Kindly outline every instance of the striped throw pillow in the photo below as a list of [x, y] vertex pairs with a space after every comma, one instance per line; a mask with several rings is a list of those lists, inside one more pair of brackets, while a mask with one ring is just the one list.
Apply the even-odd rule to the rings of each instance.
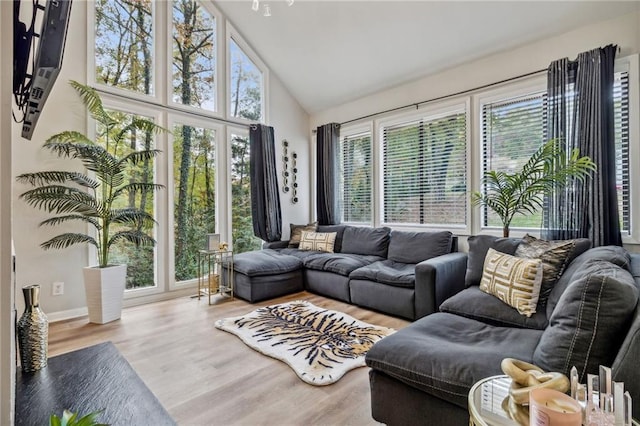
[[542, 261], [538, 259], [531, 259], [521, 258], [502, 253], [490, 248], [485, 259], [483, 274], [480, 284], [480, 289], [489, 294], [493, 295], [514, 308], [521, 314], [529, 317], [535, 312], [541, 288], [543, 273]]
[[326, 233], [322, 233], [307, 231], [303, 230], [301, 234], [300, 243], [298, 248], [301, 250], [311, 250], [322, 251], [332, 253], [334, 252], [334, 245], [337, 233], [336, 232]]

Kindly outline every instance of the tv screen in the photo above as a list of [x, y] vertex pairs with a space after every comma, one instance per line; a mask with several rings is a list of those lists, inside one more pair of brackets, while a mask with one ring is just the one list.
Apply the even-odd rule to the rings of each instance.
[[[18, 101], [18, 106], [24, 112], [22, 136], [30, 140], [37, 122], [61, 68], [71, 8], [71, 0], [48, 0], [44, 9], [44, 16], [39, 37], [34, 37], [34, 29], [37, 11], [42, 6], [37, 6], [33, 13], [31, 26], [28, 30], [25, 24], [19, 21], [14, 8], [14, 71], [22, 74], [14, 83], [14, 92], [17, 100], [20, 95], [23, 102]], [[26, 72], [25, 58], [29, 60], [30, 52], [35, 52], [31, 75]], [[18, 94], [16, 90], [23, 93]]]

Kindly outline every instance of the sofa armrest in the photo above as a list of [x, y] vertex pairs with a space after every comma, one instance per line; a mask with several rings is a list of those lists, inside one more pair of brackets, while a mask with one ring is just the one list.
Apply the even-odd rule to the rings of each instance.
[[283, 241], [267, 242], [263, 242], [262, 249], [272, 249], [287, 248], [289, 243], [289, 240], [285, 240]]
[[464, 289], [465, 276], [467, 261], [467, 253], [457, 252], [439, 256], [426, 260], [416, 265], [415, 274], [415, 315], [417, 319], [437, 311], [443, 301]]

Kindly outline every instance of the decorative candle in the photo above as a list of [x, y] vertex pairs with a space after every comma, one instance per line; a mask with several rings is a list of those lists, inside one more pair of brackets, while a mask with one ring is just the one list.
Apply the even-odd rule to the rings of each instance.
[[530, 426], [581, 426], [582, 422], [582, 416], [581, 407], [578, 402], [567, 395], [555, 390], [542, 388], [531, 390], [530, 397]]

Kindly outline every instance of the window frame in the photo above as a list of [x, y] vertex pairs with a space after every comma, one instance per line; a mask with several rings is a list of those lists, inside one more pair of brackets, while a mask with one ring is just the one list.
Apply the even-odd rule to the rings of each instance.
[[177, 290], [197, 285], [198, 278], [181, 281], [177, 281], [175, 277], [175, 231], [175, 211], [173, 207], [175, 200], [175, 192], [174, 183], [175, 175], [173, 170], [174, 152], [174, 141], [173, 131], [176, 124], [204, 128], [215, 131], [214, 145], [215, 149], [215, 167], [216, 171], [215, 194], [216, 207], [215, 211], [216, 223], [215, 232], [221, 234], [221, 241], [227, 237], [221, 232], [221, 203], [227, 195], [223, 193], [225, 185], [221, 180], [222, 172], [220, 168], [225, 161], [221, 161], [222, 141], [226, 137], [225, 130], [223, 125], [202, 118], [179, 113], [169, 113], [167, 123], [167, 143], [166, 152], [171, 161], [167, 161], [166, 207], [167, 247], [167, 261], [170, 290]]
[[374, 201], [377, 206], [377, 214], [374, 221], [381, 226], [386, 226], [394, 229], [422, 231], [429, 230], [449, 230], [462, 235], [471, 231], [470, 222], [471, 216], [470, 203], [467, 199], [465, 211], [465, 224], [410, 224], [385, 222], [384, 216], [384, 128], [422, 119], [427, 119], [431, 121], [448, 116], [455, 113], [465, 113], [465, 121], [466, 148], [465, 152], [466, 194], [469, 192], [470, 182], [471, 147], [472, 143], [471, 134], [471, 101], [469, 96], [463, 97], [454, 97], [448, 100], [418, 107], [413, 111], [394, 115], [376, 121], [377, 141], [376, 154], [374, 160], [374, 169], [378, 171], [376, 176], [374, 173], [374, 187], [375, 185]]
[[[471, 170], [473, 177], [472, 191], [482, 191], [481, 183], [483, 174], [483, 109], [484, 105], [535, 94], [541, 92], [546, 92], [546, 75], [541, 75], [528, 78], [524, 80], [510, 83], [472, 95], [475, 122], [474, 127], [475, 131], [472, 144], [474, 148], [472, 163], [475, 170]], [[472, 206], [472, 212], [473, 223], [470, 235], [475, 235], [480, 233], [498, 236], [502, 236], [502, 227], [496, 226], [483, 226], [483, 206]], [[510, 227], [510, 237], [522, 237], [526, 234], [540, 236], [540, 228], [526, 228]]]
[[[344, 221], [344, 211], [340, 212], [342, 213], [341, 222], [346, 225], [361, 226], [373, 226], [375, 214], [374, 215], [375, 195], [375, 163], [374, 154], [376, 150], [375, 147], [375, 142], [372, 123], [366, 123], [368, 124], [363, 124], [347, 126], [341, 126], [339, 139], [340, 149], [342, 145], [343, 138], [347, 138], [362, 135], [368, 134], [370, 138], [371, 144], [370, 154], [372, 179], [370, 195], [371, 197], [371, 212], [369, 216], [369, 220], [365, 222], [348, 222]], [[339, 167], [343, 167], [341, 163]], [[341, 192], [344, 188], [340, 188]]]
[[244, 39], [227, 19], [226, 24], [225, 51], [226, 53], [225, 67], [226, 71], [225, 81], [226, 91], [225, 105], [224, 109], [227, 121], [243, 124], [255, 123], [255, 121], [246, 119], [241, 117], [233, 117], [230, 110], [231, 100], [231, 79], [232, 75], [231, 66], [231, 55], [229, 46], [232, 39], [244, 53], [262, 73], [262, 88], [261, 105], [262, 117], [259, 123], [269, 123], [268, 101], [269, 97], [268, 91], [269, 85], [269, 70], [265, 64], [250, 46], [246, 43]]
[[[166, 291], [166, 282], [165, 269], [160, 266], [166, 258], [165, 249], [167, 242], [167, 234], [162, 224], [166, 219], [166, 213], [164, 207], [166, 203], [166, 190], [159, 190], [154, 195], [154, 217], [157, 222], [154, 226], [154, 231], [152, 236], [156, 241], [154, 248], [154, 286], [129, 289], [125, 289], [124, 300], [157, 294]], [[163, 115], [160, 110], [150, 109], [138, 103], [130, 102], [116, 95], [104, 94], [102, 98], [105, 109], [114, 110], [128, 114], [140, 115], [153, 119], [155, 123], [164, 127]], [[166, 154], [166, 138], [161, 134], [155, 134], [155, 148], [161, 150], [161, 154], [154, 159], [154, 183], [166, 186], [166, 177], [160, 157]], [[87, 114], [87, 136], [94, 141], [96, 137], [96, 122]], [[88, 245], [89, 259], [97, 259], [97, 251], [94, 246]]]

